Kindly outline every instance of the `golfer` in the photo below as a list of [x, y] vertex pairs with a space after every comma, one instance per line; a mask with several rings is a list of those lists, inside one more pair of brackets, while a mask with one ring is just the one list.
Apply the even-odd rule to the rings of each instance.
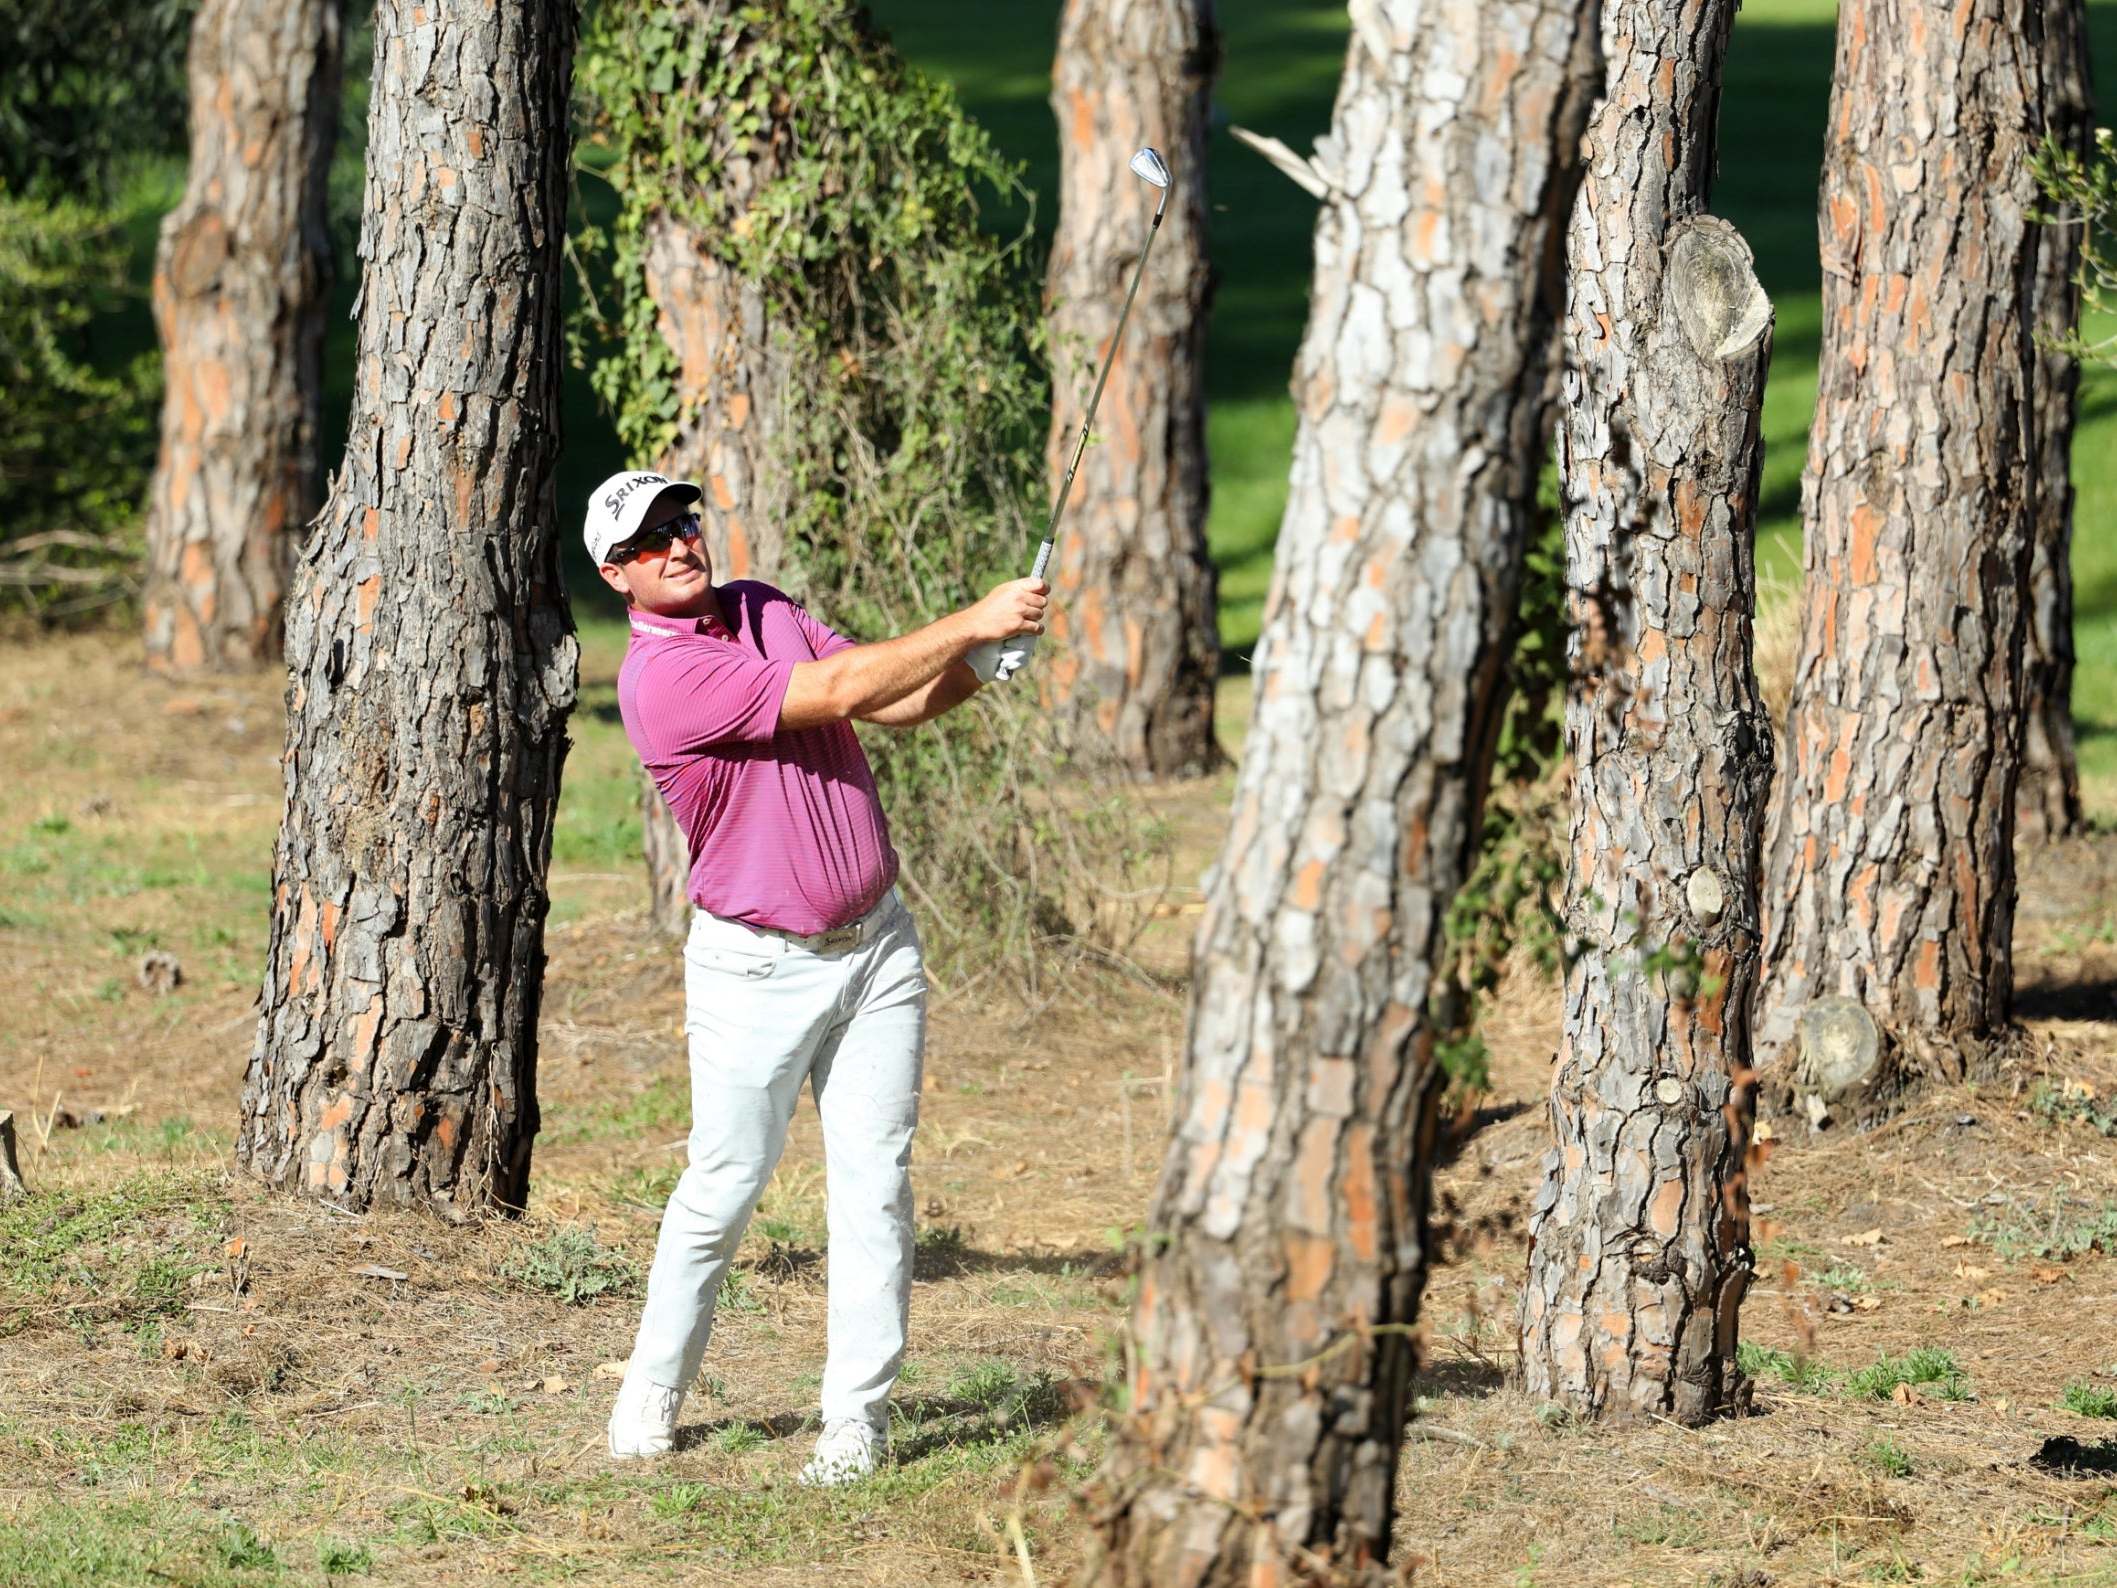
[[914, 1239], [909, 1163], [921, 1084], [926, 986], [916, 928], [894, 886], [898, 865], [869, 766], [850, 721], [906, 726], [930, 720], [967, 699], [991, 673], [992, 641], [1041, 632], [1047, 589], [1040, 580], [1011, 580], [974, 605], [897, 639], [857, 646], [770, 585], [746, 580], [716, 586], [695, 511], [698, 486], [632, 470], [605, 480], [588, 507], [584, 538], [605, 582], [625, 598], [632, 631], [617, 690], [624, 729], [687, 839], [693, 918], [683, 955], [693, 1115], [686, 1167], [665, 1209], [638, 1335], [607, 1431], [613, 1457], [653, 1456], [670, 1450], [681, 1399], [699, 1372], [721, 1281], [781, 1152], [803, 1081], [814, 1095], [824, 1134], [828, 1227], [828, 1353], [821, 1391], [822, 1432], [801, 1481], [832, 1485], [867, 1476], [887, 1452], [887, 1401], [903, 1361]]

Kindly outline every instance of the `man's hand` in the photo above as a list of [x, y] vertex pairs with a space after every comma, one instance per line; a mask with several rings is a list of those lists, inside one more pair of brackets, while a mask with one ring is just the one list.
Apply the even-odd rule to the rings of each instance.
[[1043, 579], [1023, 578], [1002, 583], [965, 611], [975, 642], [998, 641], [1024, 634], [1041, 634], [1048, 603], [1049, 586]]
[[1021, 592], [1026, 602], [1034, 604], [1033, 623], [1022, 623], [1002, 633], [991, 634], [968, 652], [965, 659], [981, 684], [1008, 680], [1023, 665], [1034, 651], [1036, 636], [1042, 632], [1042, 620], [1048, 601], [1048, 584], [1038, 578], [1016, 580], [997, 588], [969, 612], [977, 613], [1014, 592]]

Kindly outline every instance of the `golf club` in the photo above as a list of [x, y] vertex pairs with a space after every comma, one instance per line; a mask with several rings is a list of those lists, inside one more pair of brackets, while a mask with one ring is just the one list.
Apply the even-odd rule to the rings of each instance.
[[[1092, 429], [1093, 420], [1111, 370], [1164, 213], [1171, 179], [1167, 166], [1155, 148], [1143, 147], [1131, 158], [1128, 169], [1160, 191], [1148, 233], [1123, 304], [1110, 347], [1092, 391], [1075, 446], [1029, 577], [1042, 579], [1050, 563], [1063, 514]], [[991, 677], [1000, 680], [1011, 678], [1034, 650], [1036, 635], [1025, 635], [998, 643], [994, 651]]]

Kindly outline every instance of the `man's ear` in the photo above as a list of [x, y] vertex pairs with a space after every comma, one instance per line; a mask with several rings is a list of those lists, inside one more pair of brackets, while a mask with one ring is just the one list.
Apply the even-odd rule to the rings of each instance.
[[631, 605], [631, 594], [622, 572], [617, 566], [605, 563], [598, 565], [598, 574], [608, 586], [625, 598], [627, 606]]

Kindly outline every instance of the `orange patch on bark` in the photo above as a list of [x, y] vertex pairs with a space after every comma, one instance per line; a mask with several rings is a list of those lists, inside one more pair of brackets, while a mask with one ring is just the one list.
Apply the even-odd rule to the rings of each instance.
[[469, 152], [473, 158], [483, 158], [485, 150], [483, 129], [473, 124], [466, 130], [466, 142]]
[[1331, 532], [1331, 539], [1336, 542], [1348, 542], [1357, 538], [1360, 531], [1360, 518], [1356, 515], [1342, 515], [1334, 521]]
[[370, 505], [363, 510], [359, 530], [361, 541], [370, 544], [375, 543], [379, 535], [379, 511]]
[[350, 1120], [353, 1109], [353, 1099], [350, 1093], [339, 1092], [317, 1121], [317, 1130], [321, 1133], [336, 1132]]
[[342, 907], [334, 902], [327, 901], [322, 907], [321, 916], [321, 934], [324, 947], [328, 950], [334, 945], [336, 928], [342, 914]]
[[739, 579], [748, 577], [752, 561], [751, 549], [745, 525], [739, 518], [731, 516], [726, 519], [728, 546], [728, 563], [727, 578]]
[[185, 544], [181, 555], [178, 579], [188, 598], [188, 604], [202, 624], [212, 624], [216, 608], [216, 584], [210, 551], [204, 542], [190, 541]]
[[1940, 969], [1941, 949], [1938, 940], [1929, 938], [1922, 943], [1914, 971], [1914, 986], [1923, 991], [1936, 991], [1940, 984]]
[[1091, 148], [1095, 140], [1095, 120], [1093, 99], [1084, 89], [1075, 88], [1069, 96], [1071, 136], [1077, 147]]
[[193, 388], [197, 393], [207, 423], [216, 425], [228, 416], [231, 398], [231, 380], [226, 364], [216, 359], [201, 359], [193, 368]]
[[436, 1123], [434, 1136], [444, 1152], [453, 1152], [459, 1133], [458, 1121], [453, 1114], [444, 1112]]
[[1347, 1127], [1345, 1134], [1345, 1169], [1342, 1182], [1347, 1242], [1355, 1257], [1363, 1261], [1372, 1261], [1379, 1251], [1379, 1235], [1372, 1156], [1373, 1127], [1356, 1123]]
[[1855, 874], [1848, 884], [1848, 898], [1854, 917], [1864, 934], [1871, 932], [1875, 918], [1875, 885], [1879, 875], [1878, 867], [1871, 863]]
[[407, 464], [412, 444], [410, 435], [407, 433], [399, 438], [395, 452], [393, 464], [394, 469], [402, 470]]
[[299, 896], [290, 952], [288, 989], [290, 997], [299, 996], [308, 980], [311, 968], [316, 928], [316, 910], [313, 896], [305, 885]]
[[1435, 257], [1436, 236], [1441, 218], [1440, 212], [1430, 208], [1422, 212], [1413, 228], [1410, 252], [1412, 258], [1422, 263], [1431, 263]]
[[443, 391], [437, 406], [437, 415], [440, 422], [445, 425], [453, 422], [458, 411], [454, 392]]
[[356, 586], [356, 631], [362, 633], [371, 632], [374, 612], [379, 599], [380, 575], [375, 573], [360, 581]]
[[1862, 503], [1853, 509], [1850, 518], [1850, 569], [1853, 580], [1862, 584], [1873, 583], [1877, 573], [1877, 545], [1885, 520], [1884, 514], [1868, 504]]
[[751, 407], [751, 401], [748, 393], [736, 392], [727, 398], [723, 408], [727, 429], [739, 431], [746, 427]]
[[1679, 528], [1686, 537], [1696, 539], [1702, 534], [1707, 512], [1706, 500], [1693, 480], [1686, 478], [1677, 482], [1674, 504]]
[[1642, 635], [1636, 652], [1642, 664], [1649, 664], [1665, 657], [1669, 651], [1665, 632], [1658, 629], [1647, 629]]
[[1650, 1201], [1648, 1213], [1650, 1227], [1660, 1236], [1673, 1238], [1678, 1226], [1678, 1220], [1684, 1196], [1684, 1184], [1679, 1178], [1665, 1181], [1656, 1191]]
[[1310, 1236], [1292, 1236], [1287, 1242], [1287, 1273], [1286, 1296], [1290, 1302], [1311, 1301], [1321, 1296], [1334, 1269], [1335, 1247], [1328, 1239]]
[[1401, 442], [1410, 432], [1417, 417], [1414, 405], [1392, 392], [1382, 403], [1377, 419], [1375, 439], [1387, 446]]
[[732, 487], [725, 475], [721, 473], [714, 473], [708, 476], [708, 490], [716, 507], [724, 511], [732, 509], [736, 503]]

